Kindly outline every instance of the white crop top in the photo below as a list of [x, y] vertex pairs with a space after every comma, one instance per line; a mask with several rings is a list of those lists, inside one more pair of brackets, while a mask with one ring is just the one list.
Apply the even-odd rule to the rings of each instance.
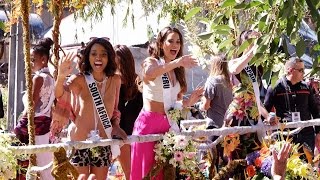
[[[143, 98], [159, 102], [164, 102], [163, 97], [164, 97], [163, 90], [163, 83], [162, 79], [163, 75], [156, 77], [153, 81], [149, 81], [148, 85], [147, 83], [143, 82]], [[177, 100], [177, 96], [181, 89], [179, 82], [177, 81], [174, 87], [173, 87], [171, 82], [169, 80], [170, 86], [171, 95], [171, 100], [175, 102]], [[161, 65], [165, 63], [163, 59], [161, 57], [160, 60], [157, 61], [159, 65]]]
[[[163, 87], [162, 76], [158, 76], [154, 81], [149, 81], [149, 82], [147, 85], [144, 81], [143, 84], [143, 98], [159, 102], [164, 102], [163, 99]], [[173, 88], [171, 83], [170, 82], [170, 87], [173, 100], [175, 101], [177, 100], [177, 96], [181, 89], [179, 83], [178, 80]]]
[[[39, 76], [43, 77], [43, 84], [40, 91], [39, 98], [40, 96], [39, 103], [40, 104], [36, 105], [35, 106], [34, 111], [35, 109], [35, 117], [44, 116], [51, 117], [51, 107], [55, 98], [54, 93], [54, 79], [48, 74], [46, 74], [50, 72], [49, 71], [47, 68], [43, 68], [35, 73], [38, 77]], [[25, 108], [24, 107], [24, 111], [27, 111], [28, 106], [27, 99], [27, 94], [24, 94], [22, 98], [23, 103]]]

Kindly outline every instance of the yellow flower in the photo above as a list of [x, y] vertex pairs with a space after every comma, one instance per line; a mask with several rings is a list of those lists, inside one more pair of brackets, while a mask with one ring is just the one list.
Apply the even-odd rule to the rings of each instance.
[[224, 148], [224, 155], [228, 156], [232, 155], [231, 154], [237, 147], [240, 143], [240, 138], [239, 134], [232, 134], [234, 135], [229, 135], [225, 137], [223, 142], [222, 145]]

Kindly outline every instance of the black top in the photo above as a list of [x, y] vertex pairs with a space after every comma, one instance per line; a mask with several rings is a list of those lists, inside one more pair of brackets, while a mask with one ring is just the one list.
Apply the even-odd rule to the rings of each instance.
[[125, 87], [122, 85], [121, 84], [120, 92], [118, 108], [121, 113], [121, 117], [120, 126], [127, 134], [127, 135], [131, 135], [133, 130], [135, 120], [136, 120], [143, 106], [143, 102], [142, 93], [138, 91], [134, 98], [128, 101], [124, 98], [125, 91]]
[[[284, 79], [289, 88], [286, 89], [285, 83], [281, 82], [282, 78], [278, 80], [274, 88], [270, 87], [268, 88], [264, 104], [269, 113], [273, 106], [274, 106], [276, 110], [276, 115], [282, 119], [286, 117], [288, 121], [291, 121], [291, 112], [300, 112], [300, 117], [302, 121], [318, 118], [320, 117], [318, 109], [314, 99], [313, 92], [305, 82], [300, 82], [294, 85], [290, 84], [292, 83], [284, 77]], [[306, 132], [312, 129], [307, 127], [300, 132]], [[317, 125], [316, 130], [317, 134], [320, 130], [320, 127]], [[288, 97], [286, 94], [286, 90], [288, 92]], [[285, 99], [289, 99], [289, 104], [288, 100]]]
[[3, 102], [1, 90], [0, 91], [0, 118], [3, 118], [4, 116], [4, 111]]

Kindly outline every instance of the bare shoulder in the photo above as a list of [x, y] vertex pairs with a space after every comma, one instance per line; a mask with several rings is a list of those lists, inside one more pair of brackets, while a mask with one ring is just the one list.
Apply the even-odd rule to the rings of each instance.
[[117, 87], [119, 85], [120, 87], [121, 83], [121, 79], [120, 75], [116, 74], [110, 77], [109, 78], [111, 83], [116, 85]]
[[41, 87], [44, 81], [43, 77], [38, 75], [36, 75], [32, 78], [33, 84], [35, 87]]

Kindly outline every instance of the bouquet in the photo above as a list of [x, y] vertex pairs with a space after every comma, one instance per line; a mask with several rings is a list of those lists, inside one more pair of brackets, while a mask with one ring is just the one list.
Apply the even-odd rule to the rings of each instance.
[[176, 101], [172, 106], [167, 112], [167, 114], [171, 120], [176, 121], [177, 121], [178, 125], [180, 121], [184, 119], [183, 116], [183, 111], [182, 113], [183, 108], [182, 105], [182, 101]]
[[248, 176], [249, 177], [253, 179], [259, 179], [262, 177], [264, 177], [264, 179], [268, 179], [271, 178], [271, 174], [272, 158], [269, 147], [264, 146], [266, 147], [264, 147], [258, 151], [255, 151], [247, 155], [246, 158], [247, 163], [246, 172]]
[[[273, 158], [270, 152], [270, 147], [264, 147], [260, 151], [256, 151], [248, 154], [246, 158], [247, 162], [246, 172], [247, 176], [251, 179], [271, 179], [271, 167], [273, 162]], [[317, 172], [313, 169], [312, 165], [299, 158], [301, 154], [298, 150], [302, 147], [297, 144], [293, 146], [292, 151], [287, 161], [286, 175], [286, 179], [301, 179], [312, 180], [317, 179]], [[276, 149], [276, 151], [280, 151], [281, 148], [285, 141], [277, 141], [271, 147]]]
[[[178, 176], [188, 177], [192, 179], [196, 179], [200, 177], [201, 173], [197, 163], [196, 158], [197, 151], [193, 142], [189, 137], [181, 135], [176, 135], [171, 132], [167, 132], [164, 136], [162, 141], [155, 145], [155, 156], [156, 164], [154, 168], [150, 171], [147, 177], [151, 177], [156, 176], [158, 172], [162, 169], [166, 171], [170, 170], [171, 175], [167, 177]], [[164, 172], [165, 180], [166, 176], [166, 172]]]

